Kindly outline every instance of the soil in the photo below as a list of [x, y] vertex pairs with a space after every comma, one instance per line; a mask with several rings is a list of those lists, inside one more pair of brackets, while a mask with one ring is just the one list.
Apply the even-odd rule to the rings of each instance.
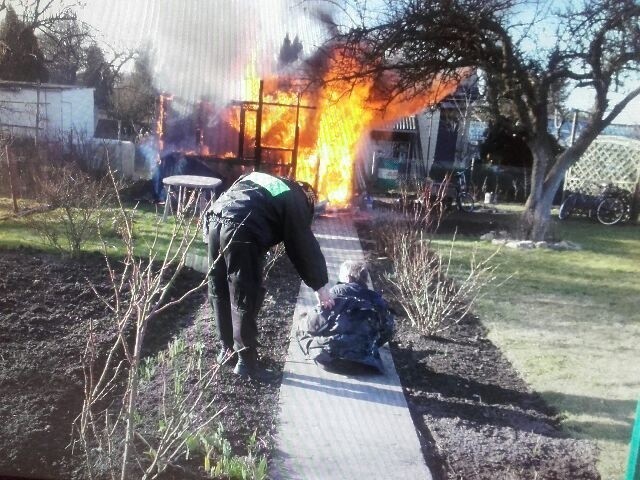
[[[439, 337], [429, 338], [416, 334], [399, 312], [397, 331], [391, 348], [426, 459], [435, 479], [599, 479], [595, 466], [596, 451], [590, 443], [568, 439], [560, 430], [556, 413], [527, 385], [488, 338], [480, 320], [471, 315]], [[0, 478], [84, 478], [80, 456], [69, 449], [72, 422], [80, 410], [83, 393], [83, 378], [80, 358], [84, 349], [89, 318], [98, 324], [108, 324], [108, 313], [89, 287], [88, 278], [103, 292], [108, 288], [103, 258], [89, 255], [76, 261], [29, 250], [0, 251], [0, 418], [3, 434], [0, 438]], [[236, 454], [245, 454], [248, 437], [256, 430], [258, 439], [258, 454], [269, 454], [275, 426], [280, 376], [269, 384], [238, 379], [226, 368], [220, 369], [214, 394], [216, 411], [226, 406], [219, 418]], [[281, 374], [300, 280], [285, 256], [275, 266], [267, 281], [268, 295], [259, 319], [262, 360], [272, 369]], [[145, 356], [164, 350], [175, 336], [202, 338], [205, 342], [205, 360], [212, 363], [218, 350], [205, 291], [198, 291], [183, 304], [159, 318], [148, 334]], [[382, 274], [389, 266], [384, 258], [371, 262], [375, 286], [389, 298]], [[188, 270], [178, 284], [182, 290], [198, 283], [202, 275]], [[143, 410], [157, 402], [158, 392], [148, 391], [142, 400]], [[368, 227], [360, 224], [361, 239], [371, 235]], [[371, 246], [373, 242], [365, 241], [362, 246]]]
[[[109, 290], [104, 258], [90, 255], [77, 260], [64, 259], [58, 256], [29, 250], [0, 251], [0, 422], [2, 426], [0, 440], [0, 479], [23, 478], [56, 479], [84, 478], [82, 458], [78, 451], [71, 452], [72, 425], [82, 406], [84, 377], [80, 359], [85, 347], [89, 321], [102, 326], [98, 348], [105, 348], [110, 338], [108, 311], [90, 288], [89, 280], [103, 294]], [[218, 417], [235, 454], [245, 455], [248, 438], [256, 431], [259, 440], [256, 454], [261, 455], [268, 453], [274, 431], [280, 375], [271, 384], [240, 380], [225, 366], [219, 370], [214, 388], [212, 411], [222, 411]], [[264, 303], [260, 323], [261, 356], [265, 365], [276, 372], [282, 372], [289, 333], [300, 281], [288, 259], [284, 256], [270, 272], [266, 285], [269, 291]], [[212, 365], [218, 350], [205, 291], [199, 291], [182, 304], [160, 316], [152, 324], [146, 338], [145, 357], [165, 349], [178, 334], [184, 338], [197, 336], [205, 342], [204, 358]], [[179, 280], [175, 296], [198, 284], [203, 274], [187, 269]], [[157, 406], [159, 385], [155, 390], [146, 388], [141, 403], [141, 412]], [[182, 473], [175, 478], [186, 478]]]
[[[393, 301], [390, 286], [383, 275], [391, 269], [390, 261], [380, 252], [373, 250], [376, 236], [371, 224], [362, 223], [357, 226], [363, 248], [368, 254], [374, 287], [388, 299], [397, 313], [397, 329], [390, 348], [421, 443], [425, 457], [435, 480], [448, 479], [600, 479], [595, 465], [597, 454], [595, 447], [588, 442], [571, 439], [560, 430], [560, 417], [542, 398], [527, 385], [497, 347], [486, 336], [486, 330], [478, 317], [468, 315], [438, 336], [425, 336], [417, 333], [403, 313], [400, 305]], [[492, 222], [470, 221], [456, 214], [445, 219], [440, 230], [466, 235], [477, 235], [493, 229], [508, 227], [494, 216]]]

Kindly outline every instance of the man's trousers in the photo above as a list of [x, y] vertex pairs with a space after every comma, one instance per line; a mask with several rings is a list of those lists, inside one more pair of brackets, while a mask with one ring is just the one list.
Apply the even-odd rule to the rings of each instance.
[[266, 251], [258, 245], [253, 236], [245, 227], [229, 223], [223, 223], [214, 219], [209, 230], [209, 261], [208, 296], [216, 322], [219, 338], [224, 348], [237, 350], [248, 349], [254, 350], [258, 344], [256, 319], [263, 302], [265, 293], [263, 286], [263, 268]]

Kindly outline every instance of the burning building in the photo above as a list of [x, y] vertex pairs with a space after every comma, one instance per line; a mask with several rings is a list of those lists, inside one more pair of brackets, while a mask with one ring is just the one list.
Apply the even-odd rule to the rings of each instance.
[[348, 205], [353, 194], [356, 165], [370, 155], [365, 143], [370, 139], [368, 132], [408, 115], [412, 115], [438, 100], [453, 89], [440, 85], [420, 98], [407, 102], [398, 101], [383, 105], [386, 100], [373, 101], [375, 85], [373, 81], [362, 80], [354, 85], [344, 81], [322, 81], [323, 78], [335, 78], [330, 61], [325, 71], [317, 83], [304, 83], [289, 76], [278, 76], [265, 79], [254, 78], [247, 99], [238, 99], [219, 109], [207, 102], [199, 102], [191, 118], [173, 118], [171, 112], [171, 97], [163, 96], [159, 108], [158, 131], [164, 151], [181, 151], [187, 159], [207, 166], [217, 175], [231, 181], [241, 173], [254, 169], [303, 180], [314, 186], [322, 199], [337, 207]]
[[[422, 110], [451, 91], [448, 85], [441, 86], [411, 102], [399, 102], [387, 105], [388, 98], [381, 98], [375, 80], [366, 80], [354, 85], [336, 80], [351, 60], [346, 58], [339, 67], [330, 59], [338, 57], [339, 49], [332, 50], [327, 44], [334, 20], [341, 22], [339, 9], [332, 9], [332, 2], [285, 0], [260, 0], [258, 9], [256, 2], [140, 0], [132, 2], [102, 2], [80, 12], [88, 23], [101, 26], [118, 44], [127, 43], [133, 47], [146, 43], [152, 46], [154, 84], [158, 90], [169, 94], [158, 111], [161, 156], [176, 152], [214, 170], [215, 174], [231, 178], [244, 170], [258, 168], [296, 177], [317, 186], [321, 197], [336, 205], [345, 205], [352, 195], [356, 164], [369, 156], [364, 144], [371, 140], [366, 132]], [[303, 82], [298, 79], [311, 77], [315, 81]], [[363, 70], [356, 64], [352, 64], [354, 72]], [[149, 155], [147, 167], [154, 166]]]

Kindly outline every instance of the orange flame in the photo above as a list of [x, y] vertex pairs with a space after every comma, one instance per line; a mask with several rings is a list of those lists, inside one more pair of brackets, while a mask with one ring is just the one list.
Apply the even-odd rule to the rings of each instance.
[[157, 137], [160, 150], [162, 150], [164, 141], [164, 135], [165, 123], [167, 115], [168, 105], [173, 99], [172, 95], [164, 93], [161, 93], [157, 99], [156, 112], [156, 118], [155, 133]]
[[[346, 206], [352, 198], [355, 164], [359, 142], [366, 132], [403, 117], [415, 114], [436, 103], [455, 90], [458, 84], [440, 84], [412, 101], [394, 101], [386, 105], [386, 99], [372, 100], [375, 96], [374, 81], [369, 80], [354, 86], [345, 81], [332, 81], [311, 94], [305, 93], [300, 104], [316, 107], [312, 109], [300, 109], [298, 123], [300, 131], [298, 157], [295, 177], [317, 187], [320, 199], [327, 199], [332, 206]], [[272, 78], [264, 81], [263, 108], [261, 120], [261, 145], [266, 148], [262, 155], [265, 163], [276, 161], [282, 163], [285, 156], [284, 163], [290, 163], [290, 153], [268, 151], [268, 147], [293, 148], [295, 140], [296, 108], [298, 94], [292, 86], [292, 79]], [[245, 107], [245, 136], [253, 136], [256, 131], [257, 104]], [[251, 92], [253, 102], [258, 100], [259, 82], [258, 76], [248, 75], [245, 81], [246, 90]], [[234, 129], [240, 131], [240, 116], [239, 107], [228, 112], [227, 120]], [[325, 78], [335, 78], [335, 64], [328, 69]], [[268, 103], [291, 105], [290, 107], [268, 105]], [[353, 59], [353, 72], [358, 67]], [[344, 71], [344, 58], [340, 68]]]

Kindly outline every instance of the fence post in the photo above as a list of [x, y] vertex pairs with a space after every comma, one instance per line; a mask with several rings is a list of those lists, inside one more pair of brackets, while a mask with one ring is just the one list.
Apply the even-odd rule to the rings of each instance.
[[12, 172], [12, 167], [8, 145], [5, 145], [5, 154], [7, 163], [7, 167], [8, 177], [13, 206], [13, 211], [16, 215], [19, 210], [18, 208], [16, 195]]
[[640, 462], [639, 464], [640, 456], [640, 401], [639, 399], [637, 406], [634, 425], [631, 437], [629, 456], [629, 460], [627, 470], [626, 480], [640, 480]]

